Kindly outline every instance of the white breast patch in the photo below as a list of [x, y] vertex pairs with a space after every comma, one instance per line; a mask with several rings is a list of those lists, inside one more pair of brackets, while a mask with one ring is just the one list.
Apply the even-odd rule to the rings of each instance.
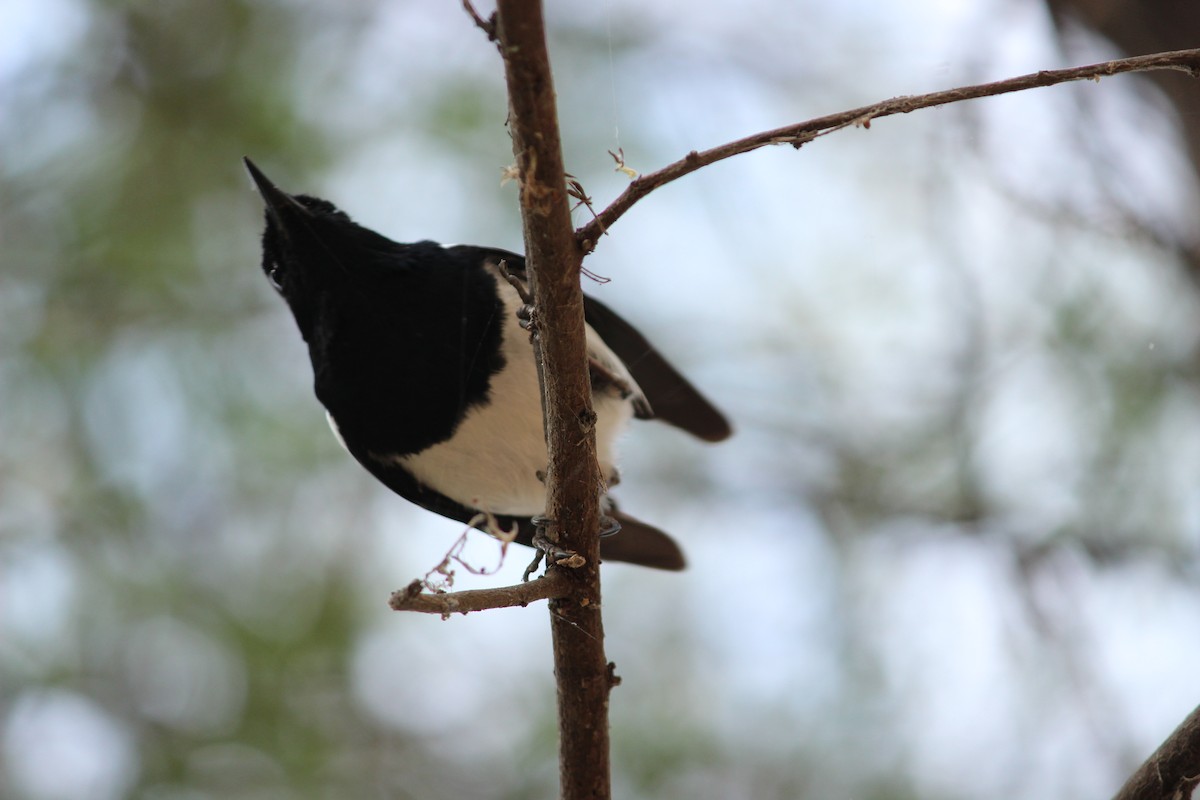
[[[515, 314], [522, 304], [517, 292], [498, 276], [504, 307], [502, 345], [505, 367], [491, 378], [489, 403], [471, 409], [450, 439], [414, 455], [394, 458], [423, 484], [469, 508], [516, 516], [528, 516], [544, 513], [547, 493], [538, 473], [545, 470], [547, 461], [538, 378], [528, 331], [521, 328]], [[611, 392], [598, 392], [592, 399], [598, 419], [596, 431], [598, 459], [602, 475], [609, 479], [614, 473], [614, 443], [633, 414], [632, 402]], [[589, 354], [638, 390], [624, 365], [588, 326], [587, 333]]]

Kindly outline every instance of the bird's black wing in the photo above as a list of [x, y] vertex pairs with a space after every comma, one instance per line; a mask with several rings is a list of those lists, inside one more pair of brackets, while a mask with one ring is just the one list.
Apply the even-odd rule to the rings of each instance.
[[729, 437], [732, 431], [727, 419], [631, 325], [600, 301], [585, 295], [585, 320], [623, 362], [644, 394], [653, 410], [652, 417], [662, 420], [707, 441], [716, 442]]
[[[648, 342], [644, 336], [604, 303], [585, 294], [584, 299], [586, 321], [627, 367], [649, 403], [652, 413], [639, 408], [637, 416], [644, 419], [657, 418], [710, 442], [720, 441], [730, 436], [733, 430], [724, 415], [717, 409]], [[480, 257], [505, 262], [510, 273], [523, 281], [527, 281], [524, 257], [506, 251], [478, 248]]]

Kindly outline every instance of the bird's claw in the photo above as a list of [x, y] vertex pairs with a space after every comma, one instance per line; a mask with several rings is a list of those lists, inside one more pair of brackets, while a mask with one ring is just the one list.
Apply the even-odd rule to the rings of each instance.
[[561, 547], [549, 539], [546, 533], [547, 528], [554, 523], [549, 518], [539, 515], [531, 519], [537, 530], [530, 541], [536, 552], [533, 560], [526, 569], [523, 575], [523, 580], [527, 581], [541, 563], [542, 559], [546, 558], [555, 565], [571, 568], [578, 568], [584, 565], [586, 561], [583, 556], [574, 551]]
[[506, 261], [502, 261], [497, 265], [502, 276], [513, 288], [517, 292], [522, 304], [517, 310], [516, 315], [520, 325], [524, 330], [532, 332], [536, 324], [536, 312], [534, 306], [534, 299], [525, 282], [510, 271]]
[[617, 519], [609, 515], [601, 514], [599, 521], [600, 525], [599, 536], [602, 538], [614, 535], [620, 531], [621, 525]]
[[535, 555], [532, 561], [526, 568], [523, 573], [522, 582], [528, 582], [531, 576], [539, 567], [545, 555], [543, 551], [535, 547]]
[[532, 332], [536, 326], [536, 310], [532, 304], [524, 304], [517, 309], [516, 316], [520, 327], [524, 330]]
[[[549, 539], [546, 530], [554, 522], [547, 517], [539, 515], [530, 518], [536, 527], [536, 531], [531, 539], [531, 544], [535, 550], [535, 557], [523, 572], [523, 581], [527, 582], [532, 574], [538, 569], [544, 557], [555, 565], [571, 568], [579, 568], [587, 562], [578, 552], [563, 548]], [[620, 522], [612, 516], [601, 513], [599, 534], [600, 538], [612, 536], [621, 530]]]

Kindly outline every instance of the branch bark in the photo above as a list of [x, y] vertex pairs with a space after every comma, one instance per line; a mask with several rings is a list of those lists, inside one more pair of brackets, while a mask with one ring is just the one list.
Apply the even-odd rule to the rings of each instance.
[[1172, 734], [1128, 780], [1115, 796], [1114, 800], [1188, 800], [1200, 782], [1200, 707], [1197, 707]]
[[936, 106], [1069, 82], [1133, 72], [1168, 70], [1182, 71], [1193, 77], [1200, 77], [1200, 48], [1141, 56], [1058, 70], [1045, 70], [1005, 80], [913, 96], [903, 96], [759, 133], [703, 151], [693, 151], [683, 158], [659, 170], [636, 178], [612, 203], [576, 232], [577, 241], [585, 252], [593, 250], [601, 236], [638, 201], [654, 190], [710, 164], [770, 145], [786, 144], [797, 148], [819, 137], [850, 126], [869, 128], [871, 120]]
[[504, 63], [510, 102], [510, 127], [518, 172], [527, 264], [534, 301], [533, 337], [539, 368], [549, 458], [546, 479], [550, 538], [561, 547], [582, 555], [585, 564], [573, 570], [551, 565], [547, 572], [567, 578], [571, 591], [550, 603], [559, 717], [560, 796], [566, 800], [610, 797], [608, 699], [614, 680], [604, 652], [599, 579], [599, 504], [602, 482], [597, 462], [590, 380], [588, 376], [582, 290], [579, 279], [583, 253], [576, 243], [571, 223], [552, 78], [540, 0], [498, 0], [495, 29]]
[[548, 574], [536, 580], [511, 586], [454, 592], [423, 593], [424, 585], [420, 580], [413, 581], [407, 588], [392, 593], [389, 604], [393, 610], [438, 614], [446, 618], [455, 613], [465, 614], [476, 611], [517, 606], [526, 606], [533, 602], [562, 596], [570, 592], [570, 583], [561, 571]]

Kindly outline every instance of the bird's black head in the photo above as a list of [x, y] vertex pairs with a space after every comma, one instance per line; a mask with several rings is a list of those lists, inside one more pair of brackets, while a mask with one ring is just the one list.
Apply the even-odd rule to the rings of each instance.
[[265, 222], [262, 269], [272, 285], [289, 304], [299, 320], [302, 312], [327, 281], [336, 281], [341, 268], [336, 250], [338, 240], [344, 237], [339, 229], [351, 226], [357, 227], [346, 214], [327, 201], [304, 195], [291, 195], [281, 190], [262, 173], [253, 162], [245, 157], [244, 162], [262, 197], [265, 207]]
[[349, 450], [368, 461], [368, 453], [414, 453], [449, 436], [470, 406], [486, 401], [491, 378], [506, 363], [501, 350], [503, 300], [483, 252], [470, 248], [444, 248], [431, 240], [401, 244], [357, 224], [327, 201], [281, 191], [248, 159], [246, 165], [266, 205], [266, 227], [263, 237], [263, 271], [289, 306], [310, 352], [316, 394], [334, 419]]
[[244, 162], [262, 197], [266, 208], [262, 268], [269, 281], [289, 305], [306, 339], [310, 337], [321, 307], [337, 306], [348, 313], [361, 304], [371, 305], [381, 286], [401, 276], [408, 261], [409, 248], [357, 224], [345, 213], [328, 201], [305, 195], [291, 195], [278, 188], [247, 158]]

